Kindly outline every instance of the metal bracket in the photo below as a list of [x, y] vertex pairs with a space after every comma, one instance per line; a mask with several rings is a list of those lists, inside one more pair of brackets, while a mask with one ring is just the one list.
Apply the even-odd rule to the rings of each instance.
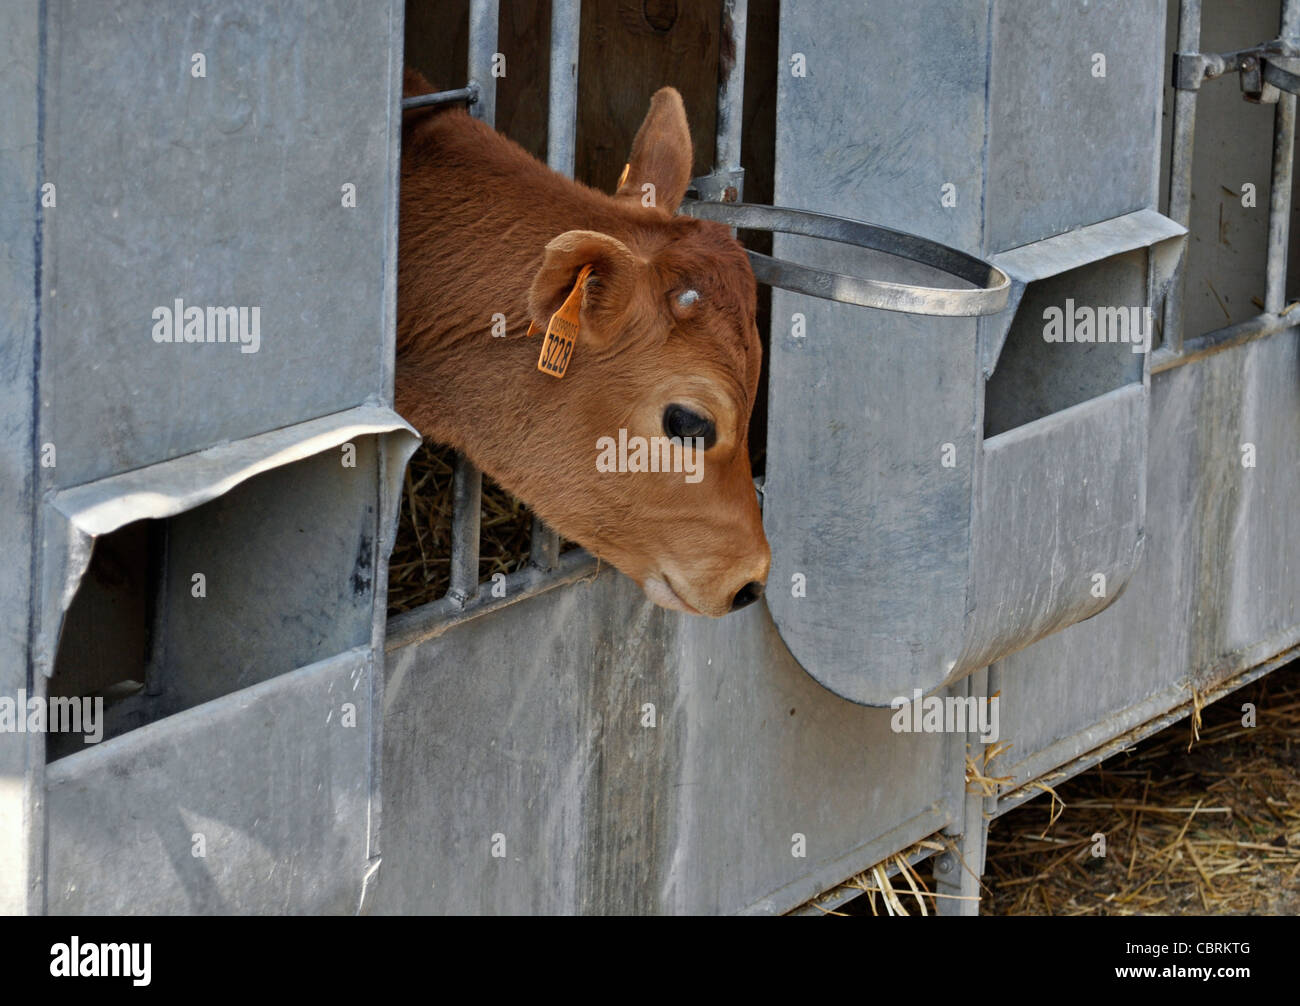
[[1192, 53], [1175, 53], [1173, 67], [1173, 87], [1178, 90], [1197, 91], [1204, 81], [1216, 79], [1234, 71], [1240, 75], [1240, 85], [1245, 99], [1254, 103], [1269, 104], [1276, 103], [1281, 92], [1300, 93], [1300, 78], [1279, 66], [1277, 61], [1300, 58], [1300, 45], [1296, 40], [1279, 38], [1245, 49], [1222, 54]]
[[1276, 63], [1270, 60], [1265, 60], [1263, 67], [1263, 78], [1266, 85], [1270, 85], [1281, 91], [1293, 94], [1300, 94], [1300, 77], [1284, 69]]
[[708, 202], [737, 203], [743, 198], [744, 171], [742, 167], [729, 170], [719, 170], [705, 176], [698, 177], [692, 180], [692, 185], [700, 199]]
[[845, 275], [782, 260], [747, 249], [756, 280], [767, 285], [843, 303], [928, 316], [968, 317], [996, 314], [1006, 307], [1012, 283], [1006, 273], [986, 261], [925, 238], [860, 221], [801, 210], [741, 203], [718, 203], [687, 200], [682, 204], [681, 213], [694, 217], [715, 220], [737, 229], [780, 232], [818, 238], [870, 249], [924, 264], [971, 284], [974, 288], [932, 288]]

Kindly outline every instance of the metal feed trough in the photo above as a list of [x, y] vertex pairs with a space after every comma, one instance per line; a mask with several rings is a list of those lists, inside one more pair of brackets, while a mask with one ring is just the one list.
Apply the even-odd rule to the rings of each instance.
[[[0, 589], [0, 698], [105, 698], [104, 739], [0, 731], [0, 910], [27, 912], [782, 912], [848, 897], [843, 881], [906, 850], [948, 848], [935, 865], [944, 911], [973, 912], [988, 820], [1035, 794], [1044, 773], [1070, 774], [1277, 665], [1300, 646], [1300, 545], [1283, 502], [1300, 492], [1300, 352], [1285, 298], [1300, 2], [1252, 6], [1263, 46], [1203, 52], [1201, 3], [894, 0], [779, 5], [773, 208], [739, 201], [748, 3], [726, 0], [721, 28], [736, 43], [719, 88], [714, 168], [682, 211], [773, 234], [773, 256], [750, 253], [758, 279], [772, 287], [766, 469], [759, 491], [774, 561], [764, 604], [712, 621], [654, 609], [633, 584], [535, 523], [530, 563], [497, 595], [478, 586], [480, 474], [458, 464], [450, 591], [435, 604], [386, 620], [386, 574], [401, 474], [418, 437], [391, 409], [401, 108], [454, 100], [494, 122], [498, 3], [470, 3], [466, 86], [402, 102], [404, 4], [391, 0], [386, 19], [235, 1], [196, 11], [136, 0], [113, 8], [54, 2], [0, 9], [5, 247], [3, 421], [0, 537], [13, 561]], [[1275, 105], [1267, 211], [1258, 211], [1266, 284], [1262, 313], [1221, 327], [1201, 325], [1199, 292], [1211, 267], [1186, 246], [1222, 174], [1197, 173], [1191, 153], [1199, 101], [1224, 101], [1231, 71], [1252, 101]], [[996, 795], [967, 793], [965, 769], [991, 739], [974, 730], [899, 730], [895, 703], [918, 696], [999, 701]], [[570, 175], [575, 164], [580, 3], [552, 2], [547, 160]], [[260, 307], [260, 342], [237, 312], [220, 341], [150, 338], [155, 310], [185, 320], [185, 305]], [[1131, 319], [1127, 343], [1049, 339], [1044, 322], [1068, 303]], [[1173, 63], [1168, 203], [1160, 199], [1162, 81]], [[1244, 143], [1212, 154], [1249, 182]], [[1221, 105], [1201, 134], [1229, 127], [1236, 105]], [[1245, 290], [1259, 275], [1244, 259], [1230, 270]]]

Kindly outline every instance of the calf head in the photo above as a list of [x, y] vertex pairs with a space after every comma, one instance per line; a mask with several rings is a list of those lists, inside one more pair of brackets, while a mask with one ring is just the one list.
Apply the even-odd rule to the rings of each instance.
[[534, 325], [544, 328], [583, 274], [578, 337], [571, 368], [563, 379], [536, 375], [560, 408], [548, 411], [543, 467], [567, 471], [565, 481], [536, 486], [526, 498], [556, 529], [636, 580], [650, 599], [664, 607], [718, 617], [759, 597], [770, 561], [751, 473], [746, 434], [758, 384], [761, 350], [755, 319], [756, 285], [744, 250], [722, 224], [673, 216], [689, 184], [693, 158], [686, 116], [676, 90], [658, 91], [638, 134], [606, 230], [571, 229], [550, 239], [529, 291], [529, 312]]
[[[668, 608], [718, 617], [760, 595], [770, 562], [748, 458], [747, 430], [759, 379], [761, 349], [755, 321], [756, 284], [744, 250], [723, 225], [674, 215], [689, 184], [693, 156], [685, 113], [678, 92], [664, 88], [654, 96], [617, 193], [605, 195], [548, 171], [509, 141], [460, 113], [430, 118], [426, 138], [404, 150], [402, 237], [397, 385], [397, 406], [431, 438], [456, 447], [538, 513], [551, 527], [633, 578], [653, 601]], [[536, 368], [543, 339], [523, 337], [529, 322], [542, 330], [566, 300], [578, 313], [578, 334], [563, 378], [552, 377]], [[507, 316], [510, 339], [488, 337], [483, 319]]]

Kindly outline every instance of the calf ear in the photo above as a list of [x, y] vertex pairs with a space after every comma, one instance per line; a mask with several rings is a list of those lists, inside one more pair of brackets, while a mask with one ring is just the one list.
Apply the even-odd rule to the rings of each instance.
[[583, 266], [592, 266], [582, 295], [581, 320], [581, 338], [584, 343], [599, 345], [611, 342], [631, 315], [638, 277], [644, 267], [624, 244], [611, 236], [594, 231], [573, 230], [564, 233], [551, 240], [546, 247], [542, 264], [532, 282], [529, 295], [530, 316], [535, 325], [544, 330], [552, 314], [558, 310], [572, 291]]
[[671, 214], [676, 211], [690, 183], [693, 160], [693, 150], [688, 121], [680, 94], [672, 87], [663, 87], [651, 99], [650, 108], [636, 135], [627, 168], [616, 194], [656, 206]]

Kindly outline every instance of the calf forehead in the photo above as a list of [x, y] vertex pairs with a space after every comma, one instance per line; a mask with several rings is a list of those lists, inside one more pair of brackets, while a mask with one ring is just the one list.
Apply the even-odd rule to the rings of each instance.
[[671, 220], [662, 235], [662, 244], [655, 258], [656, 263], [663, 271], [680, 278], [694, 282], [702, 294], [708, 294], [716, 304], [727, 306], [752, 316], [755, 306], [756, 284], [744, 249], [725, 226], [717, 222], [678, 217]]
[[754, 321], [756, 308], [756, 283], [745, 251], [722, 223], [680, 217], [673, 219], [665, 242], [653, 259], [667, 289], [685, 286], [698, 291], [699, 298], [689, 318], [678, 326], [686, 350], [697, 361], [734, 379], [742, 391], [743, 404], [748, 408], [756, 392], [762, 353]]

